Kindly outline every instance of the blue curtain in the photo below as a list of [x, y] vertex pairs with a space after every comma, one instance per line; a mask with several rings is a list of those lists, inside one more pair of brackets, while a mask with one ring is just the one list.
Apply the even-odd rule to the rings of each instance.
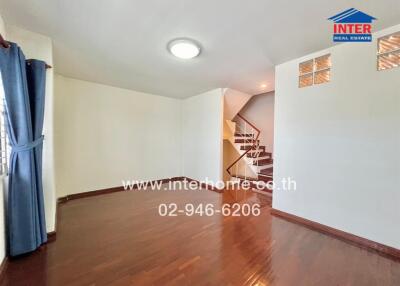
[[43, 127], [46, 71], [45, 62], [37, 60], [26, 61], [23, 52], [15, 43], [11, 43], [11, 47], [7, 49], [0, 48], [0, 67], [5, 95], [6, 127], [12, 151], [10, 156], [7, 214], [8, 250], [10, 255], [14, 256], [33, 251], [47, 241], [42, 184], [42, 146], [43, 140], [42, 131]]

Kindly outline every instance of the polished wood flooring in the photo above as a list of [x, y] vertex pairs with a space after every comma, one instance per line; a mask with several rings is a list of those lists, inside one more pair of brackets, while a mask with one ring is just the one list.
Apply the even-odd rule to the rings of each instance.
[[[307, 285], [360, 285], [400, 285], [400, 263], [304, 227], [270, 215], [270, 200], [265, 196], [253, 193], [242, 194], [234, 199], [235, 193], [220, 194], [210, 191], [181, 191], [128, 191], [70, 201], [60, 206], [57, 240], [32, 254], [10, 262], [1, 285], [36, 285], [40, 286], [53, 285], [158, 285], [288, 285], [292, 286]], [[174, 202], [180, 205], [187, 203], [211, 203], [217, 205], [234, 201], [262, 203], [261, 216], [255, 217], [224, 217], [220, 215], [209, 217], [192, 216], [160, 217], [158, 213], [158, 204]]]

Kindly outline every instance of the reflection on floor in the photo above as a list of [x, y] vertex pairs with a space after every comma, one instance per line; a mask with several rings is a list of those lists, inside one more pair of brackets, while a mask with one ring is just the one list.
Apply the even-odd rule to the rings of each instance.
[[[263, 285], [364, 285], [400, 285], [400, 263], [391, 260], [330, 237], [270, 215], [271, 198], [260, 194], [235, 191], [220, 194], [210, 191], [128, 191], [70, 201], [60, 207], [57, 241], [28, 256], [10, 262], [1, 285], [57, 285]], [[262, 213], [258, 216], [224, 216], [220, 214], [206, 216], [178, 214], [174, 217], [161, 217], [158, 212], [158, 205], [165, 203], [176, 203], [181, 210], [187, 204], [213, 204], [215, 209], [219, 208], [225, 203], [260, 203]]]

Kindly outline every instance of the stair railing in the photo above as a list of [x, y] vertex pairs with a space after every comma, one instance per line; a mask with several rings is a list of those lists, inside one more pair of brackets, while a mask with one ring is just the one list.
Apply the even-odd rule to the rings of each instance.
[[[226, 170], [230, 176], [232, 176], [231, 169], [235, 166], [236, 171], [236, 175], [238, 176], [239, 168], [240, 163], [245, 156], [251, 151], [255, 150], [256, 152], [250, 153], [252, 154], [251, 158], [257, 158], [260, 152], [259, 149], [259, 140], [260, 130], [251, 123], [241, 115], [237, 113], [237, 119], [235, 120], [236, 124], [236, 128], [235, 133], [244, 134], [239, 138], [243, 139], [244, 143], [251, 143], [250, 148], [247, 148], [244, 153], [237, 158]], [[247, 178], [247, 169], [248, 165], [247, 162], [244, 166], [244, 175], [245, 181]], [[248, 137], [248, 135], [249, 134], [252, 136]]]

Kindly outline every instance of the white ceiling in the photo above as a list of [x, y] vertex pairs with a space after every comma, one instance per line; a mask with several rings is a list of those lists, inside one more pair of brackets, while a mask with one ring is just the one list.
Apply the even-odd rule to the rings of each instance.
[[[66, 76], [161, 95], [180, 98], [188, 97], [218, 87], [230, 87], [249, 93], [255, 94], [274, 89], [274, 65], [332, 45], [332, 25], [326, 18], [352, 7], [363, 11], [377, 18], [374, 31], [400, 23], [400, 0], [367, 0], [361, 1], [339, 0], [303, 0], [299, 1], [289, 0], [200, 0], [196, 1], [182, 0], [84, 0], [77, 1], [57, 0], [0, 0], [0, 13], [8, 24], [20, 26], [29, 30], [50, 36], [54, 41], [54, 52], [56, 72]], [[203, 48], [201, 56], [193, 60], [185, 61], [174, 58], [166, 50], [166, 43], [175, 37], [190, 37], [200, 42]], [[269, 84], [265, 91], [260, 88], [262, 83]]]

